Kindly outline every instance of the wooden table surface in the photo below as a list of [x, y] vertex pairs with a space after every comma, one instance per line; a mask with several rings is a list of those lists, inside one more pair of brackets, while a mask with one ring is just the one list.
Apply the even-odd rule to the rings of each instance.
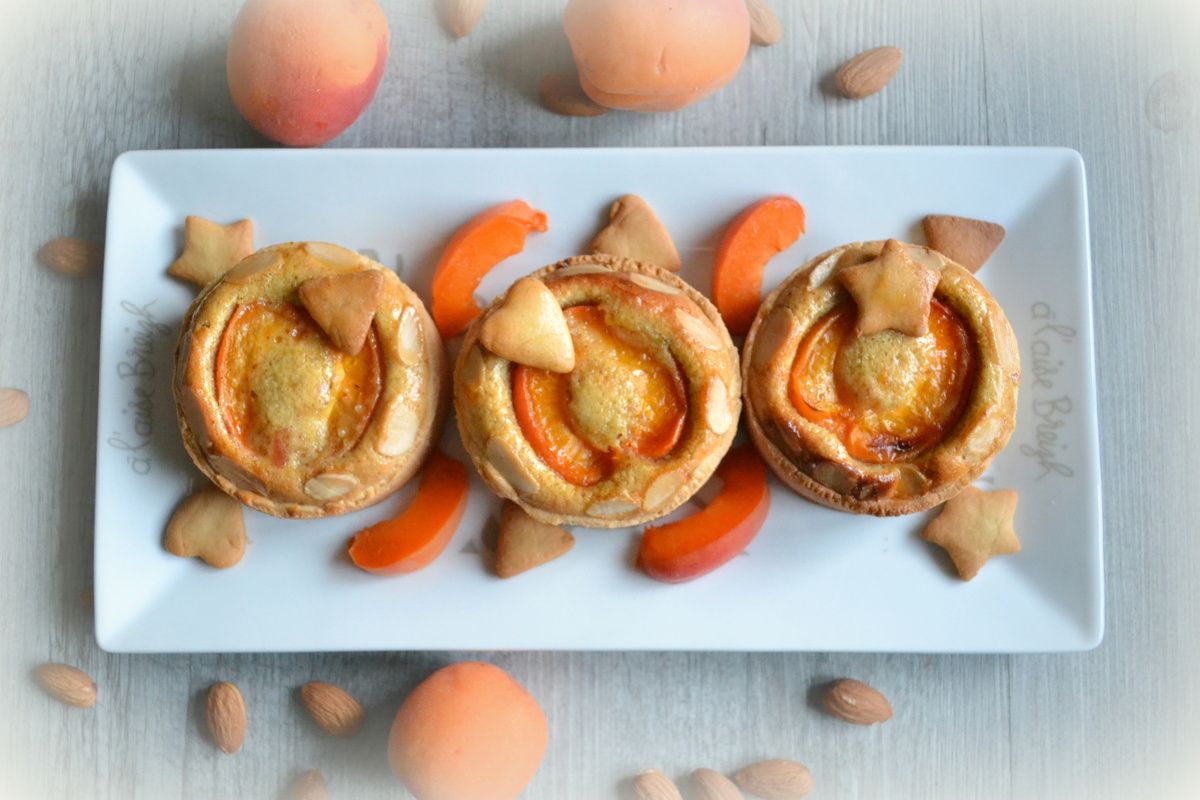
[[[602, 798], [628, 791], [627, 776], [652, 765], [678, 778], [700, 765], [729, 771], [762, 757], [796, 757], [811, 766], [820, 798], [1071, 798], [1196, 796], [1200, 750], [1199, 531], [1189, 499], [1197, 430], [1200, 263], [1200, 15], [1193, 0], [776, 0], [785, 33], [780, 46], [754, 50], [734, 83], [714, 98], [674, 115], [568, 119], [548, 114], [535, 103], [538, 77], [570, 64], [556, 0], [494, 0], [477, 32], [463, 41], [450, 41], [426, 0], [382, 0], [392, 29], [392, 51], [382, 88], [362, 119], [333, 144], [340, 147], [617, 145], [890, 144], [1064, 145], [1081, 150], [1089, 170], [1106, 529], [1107, 635], [1096, 651], [1073, 655], [989, 656], [485, 653], [524, 682], [546, 707], [552, 732], [547, 756], [528, 798]], [[303, 768], [322, 769], [335, 797], [399, 797], [383, 756], [388, 721], [406, 691], [433, 668], [470, 653], [117, 657], [98, 650], [81, 593], [90, 587], [100, 280], [66, 278], [38, 266], [33, 257], [42, 241], [66, 233], [101, 239], [110, 163], [124, 149], [264, 146], [232, 108], [224, 81], [224, 43], [238, 0], [3, 0], [0, 27], [0, 386], [23, 387], [33, 399], [29, 418], [0, 437], [0, 796], [25, 798], [272, 798]], [[815, 710], [812, 686], [846, 674], [884, 688], [897, 706], [893, 722], [867, 730], [842, 724]], [[321, 735], [302, 713], [294, 690], [308, 679], [330, 679], [355, 692], [370, 709], [367, 729], [348, 743]], [[856, 104], [826, 95], [829, 74], [846, 57], [880, 44], [896, 44], [907, 54], [903, 72], [882, 95]], [[207, 685], [223, 678], [241, 684], [252, 721], [244, 749], [234, 757], [219, 755], [204, 733], [198, 701]], [[93, 710], [64, 709], [35, 689], [29, 671], [47, 659], [77, 663], [97, 679], [101, 699]]]

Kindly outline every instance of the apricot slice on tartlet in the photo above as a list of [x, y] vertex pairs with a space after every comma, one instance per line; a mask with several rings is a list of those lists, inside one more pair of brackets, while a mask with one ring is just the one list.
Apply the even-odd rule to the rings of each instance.
[[[238, 306], [227, 324], [218, 348], [215, 377], [216, 397], [227, 429], [251, 450], [269, 458], [276, 467], [284, 467], [289, 457], [306, 461], [336, 457], [358, 442], [370, 419], [380, 394], [382, 369], [377, 337], [370, 332], [367, 344], [354, 356], [329, 347], [320, 329], [304, 311], [291, 303], [259, 301]], [[264, 384], [286, 379], [289, 390], [273, 393], [272, 402], [263, 404]]]
[[[849, 302], [838, 306], [817, 323], [802, 340], [790, 375], [789, 400], [803, 416], [835, 433], [853, 457], [865, 462], [885, 463], [917, 455], [940, 440], [962, 415], [976, 371], [976, 355], [963, 319], [943, 303], [934, 299], [929, 316], [929, 336], [907, 337], [888, 332], [895, 348], [888, 360], [874, 364], [855, 351], [869, 345], [854, 335], [855, 309]], [[920, 369], [905, 368], [899, 359], [922, 365]]]
[[[572, 373], [562, 374], [517, 364], [513, 371], [514, 409], [522, 431], [542, 459], [566, 479], [579, 486], [592, 485], [612, 473], [614, 459], [625, 451], [652, 458], [668, 455], [681, 436], [686, 418], [686, 402], [683, 382], [674, 365], [666, 365], [606, 322], [603, 311], [595, 306], [573, 306], [564, 311], [579, 360]], [[596, 391], [617, 392], [624, 401], [620, 410], [629, 424], [614, 430], [611, 420], [584, 408]]]

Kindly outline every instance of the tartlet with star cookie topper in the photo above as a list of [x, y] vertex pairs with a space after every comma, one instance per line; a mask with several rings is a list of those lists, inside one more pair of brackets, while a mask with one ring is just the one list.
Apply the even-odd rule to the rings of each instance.
[[1015, 425], [1020, 366], [1016, 337], [1000, 306], [969, 270], [930, 248], [889, 240], [848, 244], [817, 256], [786, 279], [761, 305], [743, 348], [743, 378], [749, 430], [763, 457], [785, 484], [806, 498], [838, 510], [892, 517], [927, 510], [953, 497], [977, 478], [1009, 440]]

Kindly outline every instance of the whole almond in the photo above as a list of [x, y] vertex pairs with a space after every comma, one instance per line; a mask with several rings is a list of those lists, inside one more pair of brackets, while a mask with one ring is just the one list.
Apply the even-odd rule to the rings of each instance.
[[691, 774], [692, 792], [695, 800], [743, 800], [744, 796], [734, 783], [724, 775], [711, 769], [701, 768], [696, 770]]
[[824, 707], [831, 714], [841, 719], [855, 724], [868, 725], [884, 722], [891, 719], [893, 714], [890, 703], [882, 693], [865, 683], [854, 679], [842, 679], [834, 682], [827, 688], [824, 697]]
[[754, 44], [762, 46], [769, 46], [778, 42], [782, 37], [782, 27], [776, 15], [764, 0], [746, 0], [747, 7], [750, 19], [751, 39]]
[[206, 713], [208, 728], [213, 741], [219, 749], [228, 754], [235, 753], [241, 746], [246, 733], [247, 721], [244, 701], [239, 689], [233, 683], [221, 682], [211, 686], [207, 694]]
[[897, 48], [888, 46], [873, 49], [859, 54], [843, 65], [835, 75], [835, 84], [838, 92], [847, 98], [860, 99], [873, 95], [882, 90], [895, 76], [902, 64], [902, 52]]
[[12, 388], [0, 388], [0, 428], [8, 427], [17, 424], [27, 416], [30, 403], [28, 395], [23, 390]]
[[804, 797], [812, 790], [812, 779], [810, 771], [804, 765], [797, 762], [783, 759], [775, 759], [756, 763], [746, 767], [735, 775], [735, 781], [744, 791], [767, 800], [791, 800]]
[[476, 27], [484, 12], [488, 0], [442, 0], [444, 17], [449, 30], [455, 38], [461, 38], [466, 36]]
[[544, 107], [550, 111], [567, 116], [595, 117], [607, 113], [608, 109], [594, 102], [583, 90], [576, 76], [563, 74], [547, 74], [541, 80], [539, 86], [539, 97]]
[[662, 773], [656, 770], [648, 770], [637, 775], [633, 781], [633, 793], [636, 800], [682, 800], [682, 796], [675, 784]]
[[64, 704], [82, 708], [95, 706], [97, 692], [96, 685], [88, 674], [77, 668], [61, 663], [46, 663], [36, 670], [36, 678], [40, 686], [50, 695]]
[[37, 255], [38, 259], [42, 264], [63, 274], [78, 277], [94, 274], [99, 271], [103, 256], [101, 248], [93, 243], [78, 237], [68, 236], [53, 239], [45, 243], [40, 249]]
[[328, 796], [327, 786], [320, 772], [316, 770], [309, 770], [298, 777], [292, 784], [287, 795], [288, 800], [327, 800]]
[[334, 736], [350, 736], [357, 732], [363, 722], [365, 715], [363, 707], [349, 694], [337, 686], [320, 682], [309, 682], [303, 686], [300, 693], [302, 701], [315, 723], [326, 732]]

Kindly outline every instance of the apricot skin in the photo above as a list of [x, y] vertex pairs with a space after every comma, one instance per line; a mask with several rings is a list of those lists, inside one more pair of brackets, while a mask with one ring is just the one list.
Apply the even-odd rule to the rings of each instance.
[[414, 689], [397, 712], [388, 742], [390, 767], [418, 800], [512, 800], [520, 795], [538, 769], [548, 741], [548, 723], [537, 701], [514, 679], [498, 667], [481, 662], [462, 662], [439, 669]]
[[372, 100], [383, 74], [389, 50], [390, 35], [385, 15], [374, 0], [246, 0], [233, 25], [227, 53], [227, 78], [233, 104], [247, 121], [264, 136], [288, 146], [316, 146], [331, 140], [353, 123]]
[[743, 0], [570, 0], [562, 19], [579, 72], [581, 86], [593, 101], [608, 108], [642, 111], [668, 111], [684, 107], [718, 90], [736, 75], [749, 49], [749, 16]]

